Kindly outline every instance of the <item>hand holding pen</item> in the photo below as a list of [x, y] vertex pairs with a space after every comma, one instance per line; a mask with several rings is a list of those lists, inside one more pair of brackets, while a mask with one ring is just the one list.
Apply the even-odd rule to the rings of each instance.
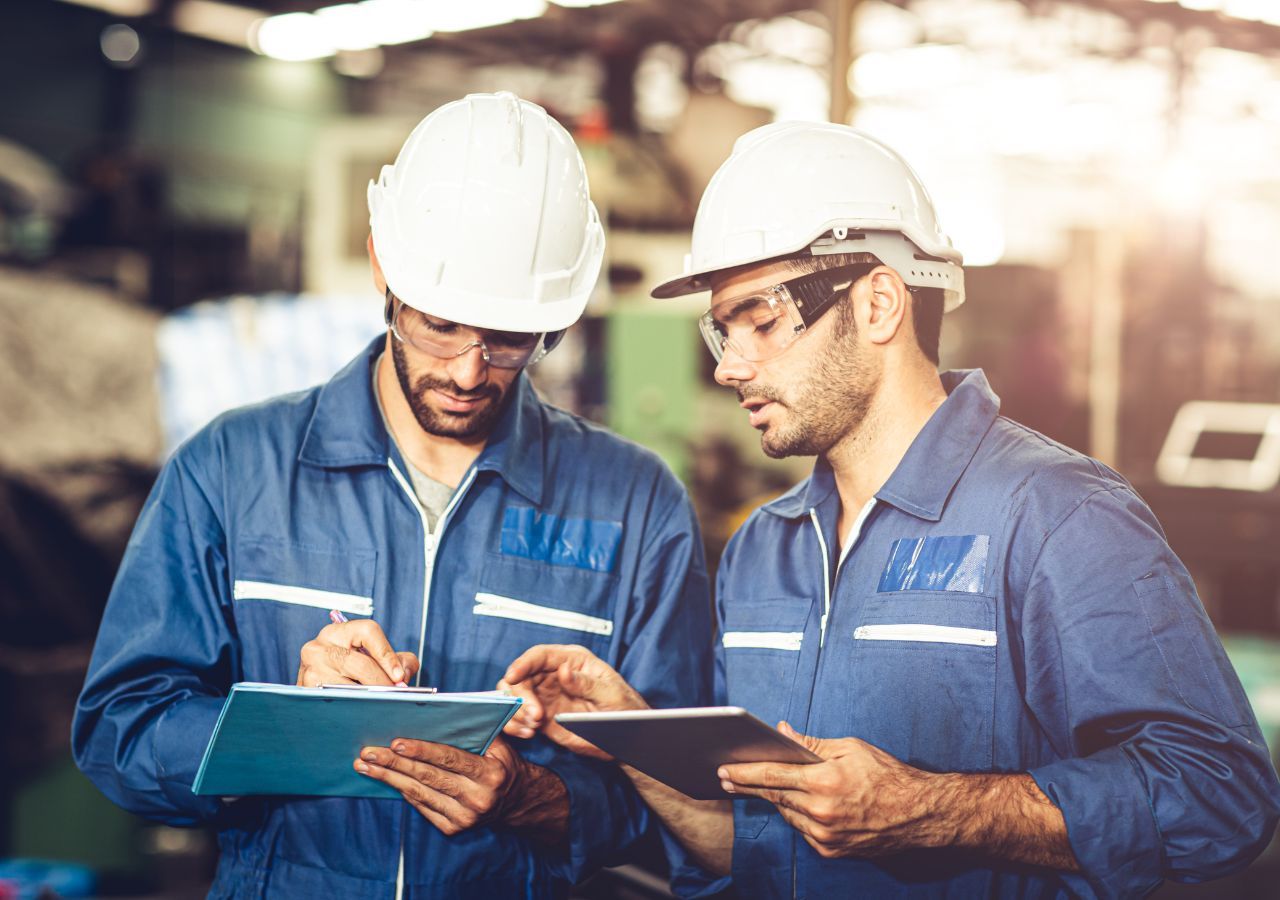
[[325, 627], [301, 648], [297, 685], [314, 687], [324, 684], [346, 684], [396, 686], [408, 686], [420, 668], [418, 657], [410, 652], [398, 652], [393, 649], [379, 625], [371, 619], [348, 620], [339, 610], [330, 612], [331, 624]]

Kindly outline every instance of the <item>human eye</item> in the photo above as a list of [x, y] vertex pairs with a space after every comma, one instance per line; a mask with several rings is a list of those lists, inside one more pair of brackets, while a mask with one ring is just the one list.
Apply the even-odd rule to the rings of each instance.
[[454, 323], [434, 319], [424, 316], [422, 319], [422, 325], [429, 331], [435, 334], [444, 335], [452, 335], [458, 330], [458, 326]]
[[504, 349], [524, 349], [532, 345], [538, 338], [537, 334], [518, 332], [505, 332], [499, 331], [490, 333], [487, 339], [488, 343]]

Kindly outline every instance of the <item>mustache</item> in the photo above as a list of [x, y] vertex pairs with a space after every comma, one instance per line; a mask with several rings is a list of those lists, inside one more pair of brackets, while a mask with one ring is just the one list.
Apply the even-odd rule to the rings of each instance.
[[501, 396], [501, 390], [497, 385], [488, 383], [469, 390], [463, 389], [450, 379], [435, 378], [424, 374], [418, 378], [414, 385], [415, 393], [422, 394], [431, 389], [442, 391], [460, 400], [497, 399]]
[[737, 389], [736, 392], [740, 403], [744, 402], [749, 399], [762, 399], [770, 402], [774, 402], [784, 406], [786, 405], [779, 392], [767, 386], [759, 385], [749, 385]]

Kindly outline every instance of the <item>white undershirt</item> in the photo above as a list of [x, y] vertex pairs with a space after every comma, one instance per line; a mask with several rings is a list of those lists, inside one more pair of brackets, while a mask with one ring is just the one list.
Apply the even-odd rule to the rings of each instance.
[[852, 548], [857, 542], [864, 524], [877, 502], [876, 498], [872, 497], [861, 509], [842, 545], [839, 560], [837, 564], [837, 571], [843, 563], [846, 557]]

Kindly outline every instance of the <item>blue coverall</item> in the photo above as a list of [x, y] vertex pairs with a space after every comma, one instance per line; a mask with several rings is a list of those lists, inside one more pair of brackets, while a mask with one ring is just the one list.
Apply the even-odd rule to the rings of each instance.
[[572, 882], [619, 855], [648, 824], [646, 810], [616, 767], [565, 753], [542, 739], [513, 742], [527, 758], [556, 772], [568, 790], [571, 810], [567, 846], [552, 850], [509, 829], [482, 827], [447, 838], [401, 799], [248, 797], [230, 803], [191, 792], [199, 762], [231, 683], [244, 680], [293, 684], [301, 646], [327, 625], [330, 606], [377, 620], [395, 649], [416, 651], [424, 663], [419, 681], [448, 691], [491, 690], [511, 661], [532, 644], [582, 643], [615, 666], [657, 707], [707, 704], [712, 683], [711, 610], [697, 526], [685, 490], [654, 454], [540, 401], [523, 374], [514, 384], [511, 404], [432, 533], [406, 479], [406, 467], [381, 420], [372, 390], [371, 366], [384, 345], [380, 337], [326, 385], [223, 415], [182, 447], [164, 467], [135, 528], [108, 603], [74, 722], [72, 747], [79, 766], [113, 802], [146, 817], [179, 825], [212, 823], [222, 851], [211, 896], [391, 898], [402, 862], [404, 897], [542, 897], [563, 895]]
[[[1145, 894], [1166, 878], [1198, 882], [1246, 866], [1269, 842], [1280, 814], [1280, 786], [1257, 722], [1183, 565], [1171, 551], [1154, 516], [1126, 481], [1111, 469], [998, 415], [998, 401], [980, 370], [943, 375], [948, 395], [879, 493], [842, 565], [836, 525], [840, 502], [830, 467], [820, 461], [810, 478], [755, 512], [729, 542], [717, 577], [719, 701], [742, 706], [771, 724], [785, 719], [804, 734], [861, 738], [911, 765], [935, 772], [1027, 772], [1062, 811], [1081, 873], [1068, 875], [958, 852], [922, 851], [875, 859], [823, 859], [762, 799], [735, 800], [734, 887], [750, 897], [1130, 897]], [[724, 885], [691, 877], [680, 885], [686, 895]]]

